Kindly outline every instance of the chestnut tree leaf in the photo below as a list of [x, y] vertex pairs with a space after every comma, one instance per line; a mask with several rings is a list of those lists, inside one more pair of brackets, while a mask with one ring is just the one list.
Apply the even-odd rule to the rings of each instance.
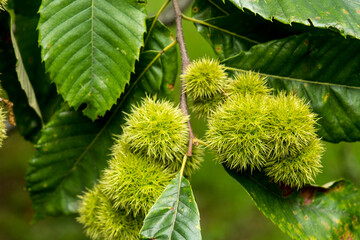
[[[38, 34], [36, 30], [37, 24], [39, 18], [37, 12], [40, 5], [41, 1], [37, 0], [25, 2], [20, 0], [12, 0], [7, 6], [7, 10], [12, 13], [13, 39], [16, 43], [17, 53], [22, 59], [22, 71], [27, 77], [27, 84], [35, 102], [42, 115], [42, 122], [39, 116], [29, 104], [29, 99], [20, 84], [21, 79], [19, 79], [17, 74], [13, 74], [15, 69], [15, 64], [13, 59], [15, 55], [10, 36], [10, 23], [6, 24], [10, 18], [5, 12], [1, 14], [2, 19], [1, 32], [1, 62], [4, 68], [1, 72], [0, 76], [2, 87], [6, 90], [9, 100], [14, 103], [13, 109], [18, 130], [26, 139], [35, 142], [38, 138], [42, 123], [47, 123], [52, 114], [55, 112], [62, 99], [57, 95], [55, 87], [50, 81], [48, 77], [45, 73], [45, 64], [41, 61], [40, 50], [38, 46]], [[21, 66], [18, 64], [17, 69]]]
[[[142, 83], [149, 78], [144, 78], [146, 72], [152, 69], [153, 65], [159, 59], [152, 59], [145, 68], [136, 69], [136, 73], [132, 75], [132, 81], [116, 105], [104, 117], [93, 122], [82, 114], [80, 110], [76, 111], [66, 106], [59, 110], [50, 122], [44, 128], [40, 139], [36, 145], [36, 151], [29, 163], [29, 168], [26, 177], [27, 183], [27, 187], [33, 201], [33, 207], [35, 211], [35, 219], [39, 219], [47, 215], [57, 216], [56, 215], [76, 213], [78, 206], [78, 197], [87, 188], [91, 188], [97, 180], [102, 169], [106, 167], [109, 154], [109, 150], [113, 143], [113, 138], [114, 134], [121, 134], [122, 130], [121, 126], [124, 122], [125, 112], [130, 112], [130, 104], [136, 104], [146, 93], [167, 96], [166, 93], [161, 93], [162, 87], [158, 89], [146, 88], [150, 83]], [[149, 37], [148, 43], [150, 44], [157, 33], [167, 39], [162, 39], [163, 46], [168, 43], [164, 48], [171, 47], [165, 52], [159, 51], [161, 54], [155, 56], [159, 58], [168, 51], [176, 50], [173, 39], [170, 36], [170, 31], [163, 26], [160, 28], [154, 28], [151, 32], [153, 37]], [[163, 86], [164, 78], [158, 78], [156, 86]], [[178, 68], [171, 68], [174, 72], [168, 75], [176, 76]], [[170, 83], [174, 85], [175, 77], [167, 79]], [[174, 64], [171, 62], [164, 62], [164, 64]], [[160, 65], [161, 69], [167, 68]], [[169, 85], [166, 81], [165, 86]], [[161, 48], [162, 44], [157, 47]], [[161, 28], [161, 32], [157, 31]], [[162, 76], [166, 75], [162, 72]]]
[[298, 23], [309, 25], [313, 25], [320, 28], [334, 28], [339, 30], [343, 34], [352, 36], [356, 38], [360, 38], [360, 2], [351, 0], [302, 0], [291, 1], [283, 0], [273, 0], [269, 1], [263, 0], [256, 1], [240, 0], [228, 0], [230, 1], [241, 10], [247, 9], [263, 17], [268, 20], [272, 20], [274, 19], [287, 24]]
[[[241, 10], [228, 0], [224, 4], [222, 0], [195, 0], [192, 9], [192, 17], [203, 22], [201, 23], [195, 23], [198, 31], [211, 45], [215, 53], [222, 59], [224, 59], [238, 54], [242, 51], [248, 50], [251, 46], [273, 40], [284, 38], [293, 35], [308, 32], [327, 32], [328, 30], [317, 28], [313, 26], [307, 26], [302, 24], [294, 23], [291, 26], [278, 21], [274, 19], [270, 21], [248, 10]], [[210, 24], [211, 26], [204, 24]]]
[[256, 16], [252, 13], [248, 11], [242, 11], [228, 1], [224, 4], [221, 0], [214, 0], [210, 1], [206, 0], [195, 0], [195, 1], [192, 7], [192, 17], [217, 27], [215, 28], [203, 24], [195, 23], [195, 25], [198, 31], [211, 45], [215, 53], [222, 59], [235, 55], [244, 50], [248, 50], [252, 46], [258, 43], [288, 36], [296, 32], [290, 26], [279, 23], [277, 21], [271, 22], [266, 20], [259, 16]]
[[143, 35], [146, 29], [145, 22], [145, 4], [135, 0], [43, 0], [39, 11], [40, 15], [39, 26], [39, 41], [42, 47], [42, 57], [45, 62], [46, 69], [50, 74], [51, 80], [56, 84], [57, 90], [68, 104], [76, 109], [81, 105], [86, 106], [82, 112], [93, 120], [100, 116], [104, 116], [105, 112], [113, 106], [130, 80], [130, 75], [135, 66], [135, 62], [139, 57], [140, 49], [143, 44]]
[[270, 183], [269, 179], [259, 172], [248, 172], [240, 173], [226, 168], [226, 171], [237, 181], [241, 184], [255, 203], [259, 210], [284, 232], [294, 239], [315, 239], [319, 240], [338, 239], [360, 239], [360, 209], [358, 206], [360, 199], [360, 190], [350, 182], [342, 180], [331, 182], [323, 186], [313, 186], [309, 185], [299, 190], [281, 188], [274, 183]]
[[360, 50], [360, 41], [355, 39], [349, 38], [345, 39], [337, 34], [317, 34], [305, 33], [297, 36], [293, 36], [256, 45], [249, 50], [227, 59], [223, 62], [226, 66], [244, 70], [250, 70], [257, 71], [268, 77], [269, 82], [272, 87], [278, 90], [294, 91], [298, 95], [307, 99], [312, 107], [313, 111], [319, 115], [319, 128], [318, 133], [324, 140], [332, 142], [349, 141], [360, 141], [360, 56], [357, 54]]
[[31, 83], [27, 72], [24, 65], [23, 58], [20, 51], [18, 44], [18, 41], [15, 35], [15, 27], [16, 29], [15, 20], [15, 14], [13, 10], [7, 10], [10, 14], [11, 18], [11, 25], [10, 34], [12, 43], [17, 61], [16, 68], [17, 76], [20, 83], [21, 87], [24, 91], [27, 97], [29, 106], [34, 109], [34, 110], [41, 120], [42, 120], [42, 116], [40, 108], [38, 102], [36, 98], [34, 89]]
[[174, 240], [179, 240], [188, 239], [197, 240], [201, 239], [200, 222], [200, 216], [189, 181], [179, 173], [177, 175], [168, 185], [150, 210], [144, 221], [144, 224], [141, 230], [141, 239]]

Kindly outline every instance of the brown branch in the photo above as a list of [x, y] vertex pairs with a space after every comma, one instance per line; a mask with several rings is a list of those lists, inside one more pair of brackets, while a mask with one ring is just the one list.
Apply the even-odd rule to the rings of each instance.
[[[179, 6], [178, 0], [172, 0], [175, 13], [175, 17], [177, 34], [177, 40], [179, 44], [181, 57], [182, 69], [182, 74], [184, 73], [187, 67], [190, 63], [190, 60], [187, 52], [183, 33], [182, 22], [182, 13]], [[180, 107], [183, 113], [187, 116], [189, 116], [188, 107], [185, 89], [184, 88], [184, 82], [185, 81], [181, 80], [181, 88], [180, 103]], [[196, 139], [193, 132], [190, 121], [190, 119], [187, 124], [188, 124], [189, 132], [189, 143], [188, 147], [187, 156], [190, 157], [192, 156], [192, 148], [193, 144], [197, 144], [194, 140]]]

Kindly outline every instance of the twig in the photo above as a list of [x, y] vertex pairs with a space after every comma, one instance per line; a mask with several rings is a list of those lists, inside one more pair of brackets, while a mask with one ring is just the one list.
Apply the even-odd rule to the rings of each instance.
[[[177, 40], [179, 44], [181, 56], [182, 69], [182, 73], [185, 73], [186, 67], [190, 64], [190, 60], [187, 52], [183, 33], [182, 24], [182, 13], [179, 6], [178, 1], [179, 0], [173, 0], [173, 7], [175, 12], [175, 16], [177, 33]], [[183, 113], [187, 116], [189, 116], [187, 101], [186, 94], [184, 87], [184, 80], [181, 80], [181, 88], [180, 103], [180, 107]], [[190, 157], [192, 156], [192, 148], [193, 144], [197, 145], [197, 142], [194, 141], [195, 137], [191, 126], [190, 119], [187, 124], [188, 124], [189, 132], [189, 143], [188, 147], [187, 156]]]

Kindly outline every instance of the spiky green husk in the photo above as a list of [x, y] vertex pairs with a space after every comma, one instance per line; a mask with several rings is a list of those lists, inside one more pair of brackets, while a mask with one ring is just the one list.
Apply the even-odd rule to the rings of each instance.
[[271, 90], [266, 85], [266, 78], [257, 73], [250, 71], [246, 72], [242, 72], [235, 74], [234, 78], [230, 79], [227, 83], [225, 87], [225, 89], [226, 95], [241, 94], [269, 94]]
[[[132, 153], [160, 163], [175, 173], [180, 170], [183, 158], [187, 151], [189, 134], [187, 122], [190, 119], [184, 115], [179, 108], [174, 108], [170, 102], [162, 100], [156, 100], [149, 98], [145, 98], [141, 105], [132, 109], [132, 113], [128, 115], [126, 121], [122, 138]], [[190, 176], [194, 171], [198, 169], [203, 160], [201, 154], [201, 149], [195, 147], [193, 153], [193, 157], [188, 160], [184, 172], [185, 176]]]
[[271, 101], [271, 96], [263, 95], [254, 95], [247, 94], [243, 95], [235, 95], [227, 100], [225, 103], [218, 107], [214, 113], [209, 118], [209, 128], [205, 135], [210, 148], [214, 150], [218, 155], [217, 160], [221, 163], [225, 163], [229, 168], [239, 170], [245, 170], [249, 168], [252, 170], [261, 168], [265, 163], [270, 150], [268, 147], [269, 138], [266, 125], [269, 117], [269, 101]]
[[187, 127], [187, 122], [189, 118], [183, 114], [179, 108], [175, 108], [170, 102], [162, 100], [156, 100], [148, 97], [142, 101], [141, 106], [133, 107], [132, 113], [127, 115], [126, 122], [123, 129], [123, 138], [132, 152], [138, 154], [162, 161], [164, 164], [168, 164], [174, 161], [181, 161], [185, 153], [187, 148], [189, 131]]
[[98, 206], [100, 205], [99, 188], [95, 187], [93, 190], [89, 190], [82, 196], [80, 196], [81, 202], [78, 210], [79, 216], [77, 219], [80, 223], [84, 225], [86, 235], [90, 237], [92, 239], [101, 239], [102, 235], [101, 231], [101, 223], [98, 222], [97, 213], [98, 215]]
[[81, 198], [79, 210], [79, 216], [77, 220], [84, 225], [86, 235], [95, 240], [106, 239], [115, 240], [119, 239], [130, 240], [135, 240], [139, 239], [139, 232], [141, 228], [143, 219], [142, 217], [135, 218], [130, 215], [126, 215], [124, 211], [113, 208], [111, 201], [101, 192], [99, 184], [92, 189], [85, 193]]
[[222, 94], [227, 75], [223, 67], [218, 60], [211, 59], [207, 57], [201, 59], [193, 61], [187, 68], [184, 74], [181, 76], [184, 81], [185, 85], [185, 90], [192, 99], [202, 98], [209, 98], [218, 94]]
[[7, 136], [6, 135], [6, 127], [5, 123], [6, 119], [6, 115], [3, 108], [1, 106], [0, 108], [0, 148], [2, 145], [4, 140]]
[[320, 140], [316, 138], [296, 156], [289, 156], [279, 159], [271, 160], [266, 163], [265, 171], [266, 175], [270, 177], [274, 182], [282, 184], [295, 188], [299, 188], [303, 187], [307, 183], [311, 183], [314, 181], [314, 177], [320, 172], [320, 168], [322, 167], [320, 159], [323, 152], [324, 148]]
[[198, 98], [193, 100], [192, 103], [192, 111], [196, 113], [199, 118], [205, 118], [205, 119], [211, 115], [215, 110], [217, 106], [218, 106], [225, 101], [225, 96], [221, 94], [208, 98], [204, 99], [202, 99]]
[[315, 139], [317, 138], [316, 131], [316, 115], [310, 111], [309, 104], [306, 104], [305, 100], [298, 97], [292, 93], [287, 94], [281, 91], [274, 99], [273, 103], [270, 106], [271, 115], [269, 116], [268, 120], [270, 139], [270, 148], [272, 149], [270, 157], [274, 159], [283, 158], [286, 156], [296, 156]]
[[143, 157], [131, 153], [119, 139], [112, 158], [109, 162], [109, 167], [104, 172], [100, 183], [102, 191], [111, 199], [115, 208], [125, 209], [126, 214], [136, 216], [138, 215], [145, 216], [151, 207], [152, 206], [168, 184], [175, 176], [175, 174], [169, 170]]

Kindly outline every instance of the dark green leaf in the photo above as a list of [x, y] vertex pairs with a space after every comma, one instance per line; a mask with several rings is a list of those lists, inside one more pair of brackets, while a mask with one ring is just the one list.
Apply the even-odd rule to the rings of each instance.
[[331, 27], [337, 29], [344, 34], [353, 36], [359, 39], [360, 35], [360, 4], [358, 1], [340, 0], [332, 1], [334, 0], [303, 0], [289, 1], [279, 0], [263, 1], [235, 0], [229, 0], [233, 3], [240, 9], [248, 9], [253, 12], [260, 15], [266, 19], [270, 20], [275, 19], [281, 22], [288, 24], [295, 22], [307, 25], [313, 24], [316, 27], [327, 28]]
[[22, 56], [17, 42], [18, 41], [15, 36], [15, 27], [16, 29], [15, 20], [15, 12], [11, 10], [7, 12], [9, 12], [11, 17], [11, 21], [10, 23], [11, 25], [10, 34], [15, 55], [17, 60], [16, 69], [17, 74], [21, 87], [24, 91], [27, 97], [29, 106], [34, 109], [36, 113], [40, 118], [42, 121], [42, 116], [40, 108], [37, 100], [35, 94], [35, 92], [31, 83], [23, 62]]
[[[15, 27], [14, 35], [17, 41], [25, 69], [35, 93], [37, 101], [39, 105], [45, 124], [54, 112], [61, 98], [57, 96], [55, 87], [50, 82], [48, 78], [45, 74], [45, 68], [41, 60], [37, 37], [38, 35], [36, 29], [38, 20], [37, 9], [40, 5], [40, 0], [32, 1], [27, 5], [24, 1], [16, 0], [9, 3], [8, 8], [14, 9]], [[14, 102], [14, 111], [17, 127], [22, 135], [27, 139], [35, 141], [42, 126], [41, 121], [33, 109], [29, 106], [27, 98], [19, 83], [15, 70], [15, 56], [10, 38], [10, 25], [6, 24], [7, 14], [2, 13], [2, 18], [1, 35], [2, 40], [0, 48], [2, 52], [0, 61], [3, 68], [1, 77], [2, 84], [8, 95], [10, 101]]]
[[[149, 91], [153, 93], [155, 92], [161, 88], [162, 81], [159, 81], [159, 79], [163, 79], [163, 73], [160, 58], [159, 59], [155, 61], [146, 73], [142, 76], [142, 80], [140, 84], [143, 89], [148, 89], [152, 91]], [[135, 68], [141, 72], [146, 69], [146, 68], [151, 62], [159, 53], [158, 51], [150, 50], [141, 53], [140, 59]]]
[[196, 24], [197, 29], [202, 35], [212, 46], [216, 54], [223, 59], [236, 55], [243, 50], [247, 50], [252, 46], [258, 43], [263, 43], [269, 41], [307, 32], [318, 32], [322, 30], [294, 23], [292, 26], [274, 20], [270, 21], [266, 20], [260, 16], [253, 13], [247, 10], [244, 11], [237, 8], [232, 3], [227, 1], [224, 5], [221, 0], [196, 0], [193, 6], [192, 16], [197, 19], [217, 27], [218, 29], [201, 24]]
[[339, 239], [360, 239], [360, 208], [356, 206], [360, 203], [360, 192], [352, 183], [342, 180], [329, 183], [322, 187], [316, 186], [307, 186], [300, 190], [296, 191], [283, 187], [281, 188], [274, 183], [270, 183], [268, 179], [259, 172], [254, 172], [251, 175], [249, 172], [239, 173], [226, 169], [230, 175], [238, 181], [243, 186], [260, 210], [283, 231], [295, 239], [314, 239], [318, 240]]
[[298, 36], [294, 36], [254, 46], [247, 52], [243, 52], [235, 56], [224, 61], [225, 65], [241, 69], [258, 71], [264, 75], [268, 76], [270, 84], [276, 89], [284, 89], [296, 92], [299, 96], [307, 98], [310, 102], [312, 108], [320, 117], [319, 123], [320, 123], [319, 135], [325, 140], [333, 142], [346, 141], [360, 141], [360, 55], [357, 54], [360, 50], [360, 41], [353, 39], [345, 39], [335, 34], [327, 35], [321, 35], [303, 34]]
[[[144, 69], [136, 69], [136, 73], [132, 77], [132, 83], [117, 105], [103, 118], [93, 122], [89, 119], [83, 116], [80, 111], [73, 111], [66, 107], [60, 110], [45, 127], [41, 137], [37, 145], [35, 154], [30, 161], [30, 166], [27, 175], [27, 187], [30, 192], [32, 198], [35, 211], [35, 218], [40, 218], [46, 215], [55, 215], [75, 213], [77, 211], [78, 197], [86, 188], [91, 188], [95, 182], [99, 175], [101, 170], [106, 166], [106, 162], [109, 155], [109, 149], [113, 143], [113, 135], [122, 133], [121, 125], [124, 120], [124, 112], [129, 112], [131, 104], [134, 104], [145, 96], [145, 92], [161, 94], [161, 90], [144, 87], [150, 84], [144, 84], [147, 78], [140, 78], [143, 70], [153, 68], [152, 64], [151, 66], [145, 66]], [[168, 30], [164, 27], [162, 29], [167, 31], [169, 40], [163, 39], [164, 42], [172, 41]], [[162, 86], [163, 79], [159, 78], [155, 84], [157, 86]], [[177, 69], [171, 75], [176, 75]], [[156, 28], [152, 33], [156, 35]], [[173, 85], [175, 79], [171, 79]], [[171, 52], [175, 47], [168, 50]], [[149, 44], [152, 40], [149, 37]], [[151, 52], [156, 50], [147, 50]]]
[[182, 240], [186, 239], [196, 240], [201, 239], [200, 222], [200, 216], [189, 181], [183, 177], [180, 178], [180, 172], [169, 184], [150, 210], [144, 221], [143, 227], [141, 230], [141, 239], [174, 240]]
[[[30, 193], [33, 203], [33, 207], [35, 211], [35, 219], [41, 218], [47, 215], [57, 215], [61, 213], [67, 214], [76, 212], [77, 208], [77, 195], [81, 193], [86, 187], [91, 187], [97, 178], [101, 169], [106, 166], [106, 156], [111, 145], [111, 134], [110, 129], [105, 128], [107, 124], [96, 120], [95, 123], [83, 116], [81, 112], [72, 111], [65, 106], [54, 115], [52, 120], [46, 125], [36, 146], [36, 151], [29, 163], [29, 167], [26, 178], [27, 182], [27, 189]], [[118, 125], [119, 130], [114, 129], [114, 134], [119, 133], [120, 129], [120, 123]], [[115, 118], [122, 119], [121, 115]]]
[[139, 56], [140, 49], [143, 44], [143, 35], [145, 31], [145, 5], [135, 0], [124, 0], [120, 1], [114, 0], [44, 0], [40, 8], [39, 37], [42, 48], [42, 56], [52, 80], [56, 85], [58, 91], [68, 103], [76, 109], [82, 104], [86, 104], [86, 108], [82, 111], [93, 120], [99, 116], [103, 116], [112, 106], [120, 96], [130, 79], [130, 74], [134, 69], [135, 61]]
[[[159, 92], [159, 97], [168, 96], [166, 97], [171, 97], [173, 92], [173, 87], [178, 71], [178, 60], [177, 49], [174, 47], [162, 53], [160, 57], [142, 77], [146, 79], [140, 83], [144, 90], [152, 93]], [[147, 19], [148, 35], [147, 41], [142, 53], [141, 52], [140, 60], [136, 66], [137, 72], [142, 72], [157, 54], [160, 54], [163, 49], [175, 41], [171, 33], [161, 22], [157, 21], [150, 33], [150, 28], [155, 18], [151, 18]]]

